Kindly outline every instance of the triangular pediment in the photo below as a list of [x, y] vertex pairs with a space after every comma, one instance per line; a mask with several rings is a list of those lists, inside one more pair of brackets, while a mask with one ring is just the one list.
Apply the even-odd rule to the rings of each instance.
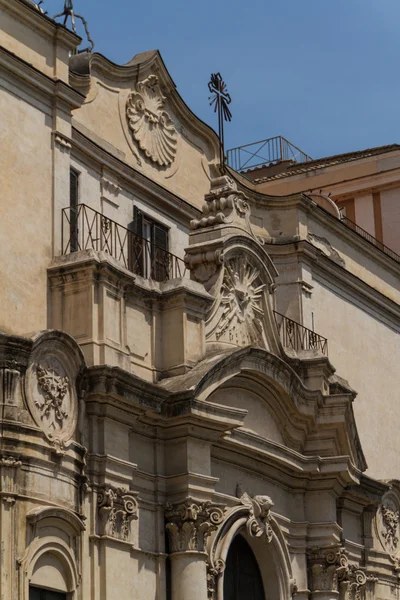
[[151, 51], [136, 55], [128, 64], [121, 66], [114, 64], [99, 54], [79, 55], [71, 58], [71, 84], [85, 95], [86, 99], [73, 121], [74, 127], [88, 137], [92, 136], [98, 144], [132, 167], [199, 208], [210, 186], [210, 180], [217, 173], [218, 153], [218, 139], [214, 131], [194, 115], [181, 97], [158, 51]]

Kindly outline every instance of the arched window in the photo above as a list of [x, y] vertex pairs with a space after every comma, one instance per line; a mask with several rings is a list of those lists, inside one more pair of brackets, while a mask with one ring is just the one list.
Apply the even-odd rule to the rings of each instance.
[[241, 535], [237, 535], [233, 541], [228, 552], [224, 574], [224, 600], [265, 600], [263, 583], [257, 563], [253, 553], [250, 547], [246, 541]]

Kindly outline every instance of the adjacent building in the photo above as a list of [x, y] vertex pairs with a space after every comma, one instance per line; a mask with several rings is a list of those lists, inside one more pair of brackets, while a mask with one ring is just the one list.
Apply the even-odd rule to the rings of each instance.
[[136, 55], [127, 65], [117, 65], [95, 52], [76, 52], [82, 40], [27, 0], [0, 0], [0, 168], [1, 177], [0, 264], [0, 465], [1, 595], [4, 600], [114, 600], [120, 597], [149, 600], [331, 600], [397, 600], [399, 593], [399, 464], [399, 250], [396, 238], [398, 145], [331, 159], [294, 164], [275, 164], [250, 173], [220, 168], [218, 136], [187, 108], [157, 50]]

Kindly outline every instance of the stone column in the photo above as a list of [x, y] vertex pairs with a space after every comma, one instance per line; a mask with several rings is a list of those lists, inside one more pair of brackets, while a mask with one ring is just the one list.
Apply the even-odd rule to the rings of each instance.
[[188, 499], [181, 503], [166, 506], [166, 528], [169, 535], [169, 540], [171, 567], [171, 578], [172, 600], [207, 600], [208, 595], [207, 584], [207, 575], [208, 555], [206, 551], [207, 539], [216, 528], [218, 523], [222, 520], [223, 510], [206, 502], [196, 502]]

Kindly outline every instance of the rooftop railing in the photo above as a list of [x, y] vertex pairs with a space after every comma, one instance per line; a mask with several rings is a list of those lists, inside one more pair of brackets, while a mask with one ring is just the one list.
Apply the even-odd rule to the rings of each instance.
[[298, 163], [311, 161], [313, 159], [296, 146], [282, 136], [277, 136], [256, 142], [227, 150], [227, 162], [228, 166], [237, 171], [244, 171], [281, 162], [287, 160], [291, 160]]
[[380, 250], [398, 262], [400, 262], [400, 256], [394, 251], [388, 247], [365, 230], [355, 223], [346, 217], [342, 217], [341, 222], [349, 228], [356, 232], [357, 234], [361, 236]]
[[66, 255], [73, 252], [91, 249], [105, 252], [118, 261], [128, 270], [147, 279], [162, 282], [172, 279], [184, 277], [186, 273], [186, 266], [183, 260], [139, 235], [84, 204], [80, 204], [62, 209], [62, 254]]
[[322, 336], [303, 326], [299, 323], [293, 320], [288, 318], [280, 313], [274, 311], [275, 320], [282, 345], [297, 352], [300, 351], [313, 350], [318, 351], [328, 357], [328, 340]]

